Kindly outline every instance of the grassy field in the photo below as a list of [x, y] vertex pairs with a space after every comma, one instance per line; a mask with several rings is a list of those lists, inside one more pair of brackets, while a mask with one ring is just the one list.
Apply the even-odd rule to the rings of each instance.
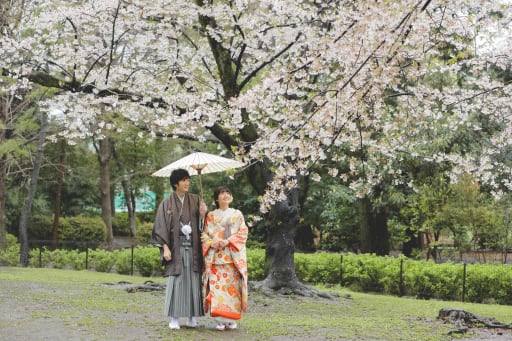
[[215, 330], [215, 320], [206, 316], [198, 319], [200, 326], [194, 329], [183, 328], [178, 331], [171, 331], [167, 326], [168, 320], [162, 315], [164, 295], [163, 291], [128, 292], [120, 282], [141, 284], [148, 280], [164, 285], [164, 278], [148, 278], [84, 271], [5, 267], [0, 267], [0, 340], [262, 340], [426, 340], [512, 340], [512, 333], [501, 335], [495, 330], [476, 329], [462, 336], [449, 336], [448, 332], [455, 327], [436, 319], [440, 308], [459, 308], [483, 317], [493, 317], [504, 323], [512, 323], [512, 307], [504, 306], [421, 300], [350, 292], [343, 288], [315, 288], [326, 291], [339, 293], [340, 297], [333, 300], [292, 296], [269, 296], [250, 291], [249, 310], [241, 321], [237, 330], [220, 332]]

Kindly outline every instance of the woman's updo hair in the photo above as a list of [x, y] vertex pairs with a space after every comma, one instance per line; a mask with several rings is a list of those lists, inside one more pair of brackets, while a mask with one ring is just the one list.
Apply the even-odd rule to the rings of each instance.
[[216, 208], [219, 208], [218, 199], [219, 195], [224, 192], [231, 194], [231, 193], [230, 189], [226, 186], [220, 186], [214, 190], [213, 197]]

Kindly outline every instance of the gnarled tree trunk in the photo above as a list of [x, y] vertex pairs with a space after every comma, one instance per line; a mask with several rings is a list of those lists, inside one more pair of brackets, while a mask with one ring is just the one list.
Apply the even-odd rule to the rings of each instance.
[[101, 213], [102, 219], [106, 226], [107, 231], [106, 246], [108, 249], [112, 249], [114, 245], [114, 242], [112, 226], [112, 216], [110, 172], [110, 161], [112, 154], [111, 138], [105, 137], [99, 142], [98, 157], [100, 168], [100, 179], [101, 201]]
[[39, 137], [37, 150], [34, 162], [34, 166], [31, 177], [29, 188], [20, 219], [19, 233], [20, 239], [20, 261], [19, 265], [22, 267], [28, 267], [29, 262], [28, 228], [28, 218], [29, 218], [33, 200], [36, 192], [38, 178], [44, 150], [44, 143], [46, 139], [47, 127], [47, 118], [46, 113], [43, 113], [41, 117]]

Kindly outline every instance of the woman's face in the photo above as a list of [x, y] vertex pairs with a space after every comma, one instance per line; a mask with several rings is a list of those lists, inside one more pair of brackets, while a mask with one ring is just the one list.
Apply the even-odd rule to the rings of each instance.
[[229, 206], [233, 199], [231, 193], [228, 191], [221, 191], [219, 194], [217, 199], [219, 207], [222, 207]]

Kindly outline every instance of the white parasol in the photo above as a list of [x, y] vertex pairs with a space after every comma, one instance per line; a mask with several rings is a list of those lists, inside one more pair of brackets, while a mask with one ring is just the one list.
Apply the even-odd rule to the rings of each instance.
[[196, 151], [182, 158], [177, 160], [153, 173], [152, 176], [163, 177], [169, 177], [173, 170], [180, 169], [184, 169], [188, 171], [190, 175], [199, 175], [201, 195], [203, 198], [202, 183], [201, 175], [209, 173], [220, 172], [243, 167], [245, 164], [239, 161], [211, 154], [198, 151]]

